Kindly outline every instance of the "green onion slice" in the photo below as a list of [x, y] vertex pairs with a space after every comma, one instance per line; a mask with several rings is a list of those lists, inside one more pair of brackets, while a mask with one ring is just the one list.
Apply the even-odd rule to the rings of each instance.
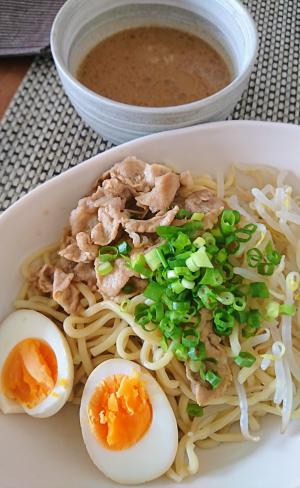
[[118, 256], [119, 252], [118, 253], [118, 248], [114, 246], [104, 246], [100, 248], [99, 253], [99, 258], [100, 262], [104, 262], [111, 261], [115, 260]]
[[247, 352], [240, 352], [240, 354], [234, 358], [234, 362], [239, 366], [241, 367], [245, 367], [249, 368], [250, 367], [255, 363], [256, 359], [251, 353]]
[[254, 268], [258, 266], [262, 261], [263, 260], [263, 256], [260, 250], [256, 248], [252, 248], [247, 251], [247, 262], [249, 267]]
[[265, 283], [263, 282], [254, 282], [249, 285], [249, 293], [251, 297], [264, 298], [269, 298], [269, 291]]
[[123, 241], [119, 243], [117, 247], [119, 254], [124, 255], [128, 255], [130, 253], [131, 249], [131, 246], [125, 241]]
[[97, 268], [97, 272], [100, 276], [104, 276], [110, 273], [113, 269], [113, 267], [111, 263], [107, 261], [108, 262], [103, 262], [99, 264]]
[[211, 385], [212, 389], [215, 389], [220, 385], [221, 381], [221, 380], [220, 376], [211, 369], [208, 369], [205, 375], [205, 380]]
[[186, 409], [187, 413], [190, 417], [199, 417], [203, 416], [203, 407], [202, 407], [196, 403], [192, 402], [189, 402]]

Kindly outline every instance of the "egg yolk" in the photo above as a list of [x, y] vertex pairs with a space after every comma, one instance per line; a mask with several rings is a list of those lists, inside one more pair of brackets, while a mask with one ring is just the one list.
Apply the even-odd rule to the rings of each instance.
[[135, 372], [132, 376], [128, 376], [119, 374], [104, 379], [94, 392], [90, 400], [88, 410], [90, 423], [97, 438], [107, 448], [113, 450], [121, 450], [126, 449], [138, 442], [148, 429], [152, 419], [152, 408], [143, 383]]
[[2, 386], [4, 394], [9, 398], [28, 408], [33, 408], [44, 400], [49, 394], [55, 385], [57, 378], [57, 360], [55, 354], [52, 349], [46, 342], [33, 338], [29, 338], [22, 341], [15, 346], [9, 354], [4, 364], [2, 372]]

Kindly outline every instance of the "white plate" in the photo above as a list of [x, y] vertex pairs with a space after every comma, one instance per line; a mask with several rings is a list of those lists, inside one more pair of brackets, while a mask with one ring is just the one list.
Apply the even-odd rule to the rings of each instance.
[[[180, 169], [191, 169], [194, 173], [213, 172], [218, 168], [226, 168], [233, 162], [271, 165], [284, 169], [292, 170], [300, 177], [300, 128], [292, 125], [254, 122], [222, 122], [162, 133], [134, 141], [112, 149], [85, 162], [44, 184], [16, 203], [0, 217], [0, 315], [1, 319], [8, 313], [21, 282], [19, 267], [24, 258], [42, 246], [57, 239], [67, 221], [69, 212], [81, 196], [89, 191], [92, 183], [101, 173], [115, 162], [129, 155], [135, 155], [148, 161], [157, 161], [170, 164]], [[81, 438], [77, 411], [76, 407], [68, 406], [53, 418], [44, 420], [32, 419], [25, 415], [0, 416], [0, 458], [1, 488], [94, 488], [99, 487], [112, 488], [118, 486], [102, 477], [87, 455]], [[201, 467], [199, 475], [181, 484], [183, 488], [300, 488], [299, 454], [300, 450], [300, 422], [293, 422], [284, 436], [280, 434], [280, 423], [278, 419], [268, 418], [263, 423], [263, 435], [260, 443], [228, 444], [214, 449], [200, 451]], [[157, 488], [176, 486], [165, 478], [149, 485]]]

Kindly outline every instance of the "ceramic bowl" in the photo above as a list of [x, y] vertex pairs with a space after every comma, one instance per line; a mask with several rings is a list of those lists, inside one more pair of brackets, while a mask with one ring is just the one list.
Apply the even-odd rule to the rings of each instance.
[[[12, 304], [21, 285], [20, 266], [24, 259], [43, 246], [56, 241], [67, 222], [70, 211], [82, 196], [88, 193], [93, 183], [102, 172], [129, 155], [135, 155], [145, 160], [165, 163], [181, 170], [189, 169], [195, 174], [223, 172], [234, 162], [252, 165], [265, 164], [293, 172], [300, 178], [300, 128], [294, 125], [254, 122], [221, 122], [161, 133], [136, 140], [109, 150], [69, 170], [45, 183], [14, 204], [0, 216], [0, 322], [12, 309]], [[0, 459], [1, 487], [21, 488], [117, 488], [121, 486], [103, 477], [92, 463], [86, 452], [80, 431], [78, 407], [67, 405], [54, 417], [46, 419], [35, 419], [25, 415], [0, 415]], [[177, 485], [172, 481], [162, 478], [143, 486], [147, 488], [231, 488], [299, 488], [299, 454], [300, 450], [299, 419], [292, 422], [284, 435], [280, 434], [280, 418], [267, 417], [262, 420], [263, 429], [260, 442], [228, 443], [212, 449], [200, 450], [200, 473]]]
[[[65, 91], [74, 107], [85, 122], [105, 138], [117, 144], [151, 133], [192, 125], [203, 122], [225, 119], [233, 109], [247, 85], [256, 55], [257, 45], [257, 35], [253, 20], [239, 0], [184, 0], [156, 0], [154, 4], [146, 0], [68, 0], [60, 10], [54, 22], [51, 34], [51, 47], [56, 66]], [[76, 79], [76, 73], [79, 65], [90, 49], [102, 39], [120, 30], [141, 25], [160, 25], [179, 28], [198, 35], [215, 47], [225, 59], [232, 72], [232, 82], [223, 89], [211, 96], [201, 100], [179, 106], [151, 108], [125, 104], [100, 96], [83, 85]]]

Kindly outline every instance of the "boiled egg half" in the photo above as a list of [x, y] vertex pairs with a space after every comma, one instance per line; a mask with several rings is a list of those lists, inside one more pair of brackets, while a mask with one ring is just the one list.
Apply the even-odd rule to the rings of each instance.
[[4, 413], [26, 413], [34, 417], [48, 417], [53, 415], [61, 409], [68, 399], [73, 385], [74, 368], [71, 353], [67, 341], [58, 328], [50, 319], [38, 312], [30, 310], [18, 310], [9, 315], [0, 326], [0, 410]]
[[175, 416], [166, 395], [153, 377], [144, 369], [134, 362], [122, 359], [111, 359], [102, 363], [91, 373], [84, 388], [80, 410], [80, 420], [83, 437], [87, 450], [93, 462], [106, 476], [119, 483], [132, 485], [152, 480], [162, 475], [169, 469], [173, 462], [176, 454], [178, 442], [178, 430]]

